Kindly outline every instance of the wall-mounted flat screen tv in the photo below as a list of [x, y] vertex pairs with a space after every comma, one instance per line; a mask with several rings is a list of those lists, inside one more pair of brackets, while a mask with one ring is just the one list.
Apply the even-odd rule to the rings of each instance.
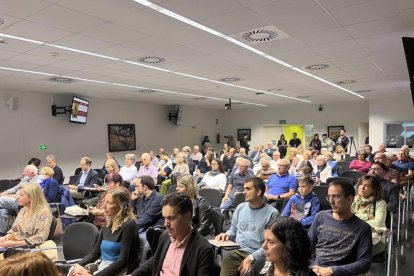
[[71, 114], [70, 112], [69, 122], [73, 123], [86, 124], [89, 106], [89, 101], [86, 100], [75, 96], [73, 96], [71, 107]]

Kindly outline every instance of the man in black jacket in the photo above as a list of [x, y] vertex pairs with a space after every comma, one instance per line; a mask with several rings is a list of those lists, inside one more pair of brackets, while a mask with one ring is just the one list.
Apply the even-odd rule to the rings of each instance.
[[53, 179], [55, 180], [61, 185], [63, 184], [64, 178], [61, 168], [57, 166], [57, 161], [56, 156], [52, 155], [49, 155], [46, 157], [47, 165], [54, 170], [54, 172]]
[[155, 255], [137, 269], [130, 275], [139, 276], [160, 275], [161, 271], [166, 275], [170, 274], [184, 276], [190, 275], [199, 276], [214, 276], [214, 253], [212, 247], [207, 240], [200, 235], [197, 231], [191, 227], [192, 214], [193, 206], [190, 198], [184, 194], [173, 193], [165, 196], [162, 203], [163, 207], [162, 212], [167, 230], [161, 235]]

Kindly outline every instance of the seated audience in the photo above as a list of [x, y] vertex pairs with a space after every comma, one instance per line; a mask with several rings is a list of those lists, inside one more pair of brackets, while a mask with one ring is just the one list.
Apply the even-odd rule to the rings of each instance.
[[40, 169], [41, 161], [40, 159], [34, 157], [30, 159], [28, 163], [28, 165], [33, 165], [38, 169]]
[[304, 176], [299, 179], [298, 184], [298, 192], [290, 198], [283, 210], [282, 215], [286, 217], [291, 217], [299, 221], [306, 228], [310, 227], [316, 215], [320, 210], [320, 203], [318, 197], [312, 191], [314, 182], [310, 176]]
[[274, 151], [272, 155], [272, 161], [271, 159], [270, 164], [271, 168], [275, 170], [276, 171], [277, 171], [279, 163], [281, 159], [281, 153], [278, 151]]
[[201, 160], [203, 156], [201, 153], [198, 145], [196, 145], [193, 147], [193, 151], [191, 155], [191, 159], [197, 163], [198, 164]]
[[398, 212], [399, 190], [399, 186], [395, 183], [391, 182], [390, 180], [386, 178], [389, 168], [385, 164], [378, 162], [374, 162], [371, 167], [370, 171], [371, 175], [375, 176], [380, 178], [380, 180], [382, 187], [382, 198], [387, 204], [387, 212]]
[[233, 204], [235, 197], [235, 193], [242, 193], [244, 188], [244, 184], [247, 179], [253, 176], [253, 172], [249, 169], [250, 161], [244, 158], [241, 157], [237, 158], [238, 168], [233, 170], [231, 175], [229, 178], [228, 183], [220, 208], [227, 209]]
[[114, 159], [108, 159], [105, 163], [105, 169], [106, 173], [104, 179], [104, 187], [107, 183], [107, 175], [108, 175], [113, 172], [115, 172], [119, 173], [120, 171], [118, 165]]
[[374, 152], [374, 158], [376, 154], [379, 153], [386, 153], [386, 147], [384, 143], [380, 143], [378, 146], [377, 150], [378, 151]]
[[78, 177], [76, 184], [77, 185], [68, 185], [68, 187], [74, 199], [83, 199], [84, 197], [84, 187], [94, 187], [94, 184], [96, 184], [98, 180], [98, 174], [95, 170], [91, 169], [92, 161], [90, 158], [85, 156], [81, 158], [80, 162], [80, 166], [82, 170]]
[[314, 220], [308, 233], [312, 246], [315, 258], [312, 265], [313, 271], [318, 275], [357, 275], [367, 273], [371, 267], [372, 259], [372, 235], [370, 225], [363, 221], [353, 214], [351, 206], [355, 196], [355, 189], [351, 184], [341, 180], [336, 180], [329, 184], [327, 200], [328, 199], [333, 210], [320, 211]]
[[[177, 154], [176, 164], [174, 168], [171, 173], [172, 178], [173, 177], [178, 177], [179, 175], [188, 174], [190, 173], [189, 168], [188, 164], [187, 166], [187, 161], [184, 154], [182, 153], [178, 153], [180, 154]], [[169, 185], [170, 187], [172, 183], [172, 179], [171, 178], [164, 181], [163, 181], [160, 188], [160, 192], [162, 195], [166, 195], [168, 191]]]
[[160, 237], [155, 255], [137, 269], [130, 275], [135, 276], [164, 275], [195, 275], [214, 276], [214, 253], [212, 248], [208, 241], [199, 234], [197, 230], [192, 228], [191, 224], [192, 218], [193, 205], [191, 200], [187, 195], [180, 193], [173, 193], [165, 196], [162, 203], [162, 214], [165, 219], [165, 225], [167, 229]]
[[160, 153], [160, 162], [158, 165], [158, 173], [157, 184], [160, 185], [161, 185], [161, 183], [169, 177], [173, 169], [173, 165], [168, 155], [168, 153], [164, 152], [162, 153]]
[[105, 155], [105, 160], [103, 165], [102, 168], [101, 168], [104, 175], [106, 175], [109, 173], [106, 170], [105, 166], [105, 162], [108, 160], [113, 159], [116, 163], [118, 168], [120, 168], [119, 162], [117, 161], [111, 152], [107, 152]]
[[289, 160], [290, 164], [289, 173], [292, 175], [297, 175], [300, 170], [301, 162], [302, 164], [303, 158], [301, 154], [299, 157], [298, 153], [298, 149], [292, 147], [290, 148], [289, 149], [289, 155], [285, 158]]
[[314, 134], [314, 136], [309, 145], [310, 148], [319, 151], [317, 152], [321, 152], [322, 144], [321, 140], [319, 138], [319, 134]]
[[194, 173], [194, 177], [197, 184], [204, 176], [207, 172], [211, 171], [211, 163], [214, 158], [214, 154], [212, 150], [210, 149], [208, 149], [204, 157], [205, 158], [202, 158], [197, 167], [196, 171]]
[[264, 149], [263, 145], [259, 145], [257, 146], [256, 146], [254, 151], [251, 152], [249, 156], [252, 161], [253, 161], [253, 164], [257, 164], [258, 163], [260, 159], [260, 155], [265, 152], [262, 150]]
[[18, 209], [19, 205], [18, 202], [19, 194], [19, 190], [26, 185], [31, 183], [35, 183], [40, 184], [41, 180], [38, 176], [38, 168], [34, 165], [27, 165], [23, 171], [23, 175], [22, 179], [19, 184], [1, 193], [0, 194], [0, 236], [4, 235], [7, 230], [7, 224], [9, 216], [14, 216], [18, 213]]
[[137, 173], [136, 177], [138, 177], [144, 175], [148, 175], [154, 178], [154, 182], [155, 181], [157, 180], [158, 172], [157, 168], [151, 162], [151, 155], [148, 153], [144, 153], [142, 154], [141, 155], [141, 165]]
[[6, 248], [30, 245], [39, 245], [45, 242], [48, 238], [52, 221], [52, 213], [40, 187], [36, 182], [32, 184], [28, 184], [22, 187], [19, 192], [18, 204], [23, 207], [19, 212], [11, 228], [4, 237], [0, 237], [0, 247]]
[[340, 145], [338, 145], [335, 147], [334, 156], [333, 154], [333, 159], [338, 162], [339, 161], [345, 159], [346, 152], [344, 148]]
[[173, 152], [171, 156], [170, 157], [171, 160], [175, 165], [176, 161], [175, 163], [178, 153], [179, 155], [180, 151], [178, 148], [173, 148]]
[[221, 160], [220, 162], [220, 159], [213, 159], [211, 162], [211, 171], [210, 171], [206, 173], [201, 181], [198, 186], [202, 189], [205, 188], [217, 189], [222, 191], [223, 193], [226, 187], [227, 179], [225, 175]]
[[134, 179], [135, 188], [135, 192], [132, 193], [131, 199], [137, 203], [133, 202], [134, 210], [137, 215], [136, 223], [138, 227], [138, 231], [141, 238], [146, 239], [146, 232], [149, 227], [157, 225], [162, 225], [164, 221], [163, 220], [161, 212], [162, 206], [162, 195], [155, 190], [155, 183], [152, 177], [148, 176], [141, 176]]
[[359, 218], [369, 224], [372, 228], [373, 237], [372, 238], [373, 249], [372, 255], [374, 256], [384, 251], [385, 249], [385, 235], [380, 234], [385, 231], [386, 227], [385, 223], [387, 214], [387, 205], [385, 201], [381, 199], [382, 197], [382, 191], [380, 179], [374, 176], [369, 176], [367, 175], [360, 178], [357, 185], [358, 194], [356, 195], [352, 204], [352, 212]]
[[331, 152], [333, 151], [333, 147], [334, 143], [331, 138], [329, 138], [327, 134], [322, 134], [321, 147], [321, 149], [327, 149], [327, 151]]
[[313, 275], [309, 268], [309, 263], [311, 256], [311, 248], [309, 238], [306, 231], [301, 226], [299, 222], [290, 218], [279, 217], [267, 223], [264, 233], [264, 239], [262, 247], [264, 251], [265, 258], [262, 258], [253, 266], [257, 268], [246, 274], [250, 276], [262, 275], [266, 276], [283, 275], [293, 275], [304, 276]]
[[266, 193], [263, 195], [270, 201], [280, 200], [282, 199], [289, 198], [295, 194], [297, 189], [297, 178], [294, 176], [289, 174], [288, 172], [290, 165], [289, 161], [285, 159], [280, 161], [278, 171], [277, 173], [270, 176], [266, 184]]
[[38, 276], [42, 275], [47, 276], [59, 276], [61, 275], [53, 263], [44, 253], [40, 252], [21, 252], [10, 257], [4, 260], [0, 260], [0, 275], [9, 276], [18, 276], [23, 275]]
[[414, 162], [410, 160], [408, 152], [404, 150], [400, 150], [398, 154], [397, 155], [397, 160], [392, 163], [394, 168], [399, 172], [400, 176], [400, 180], [399, 182], [400, 186], [404, 186], [408, 184], [408, 181], [414, 178]]
[[235, 150], [234, 148], [230, 148], [227, 155], [223, 157], [223, 168], [225, 172], [228, 172], [233, 169], [233, 168], [235, 164], [236, 159], [235, 154]]
[[53, 179], [57, 181], [61, 186], [63, 183], [64, 178], [63, 173], [60, 167], [58, 166], [57, 165], [57, 161], [56, 156], [52, 155], [48, 155], [46, 158], [47, 166], [53, 169], [54, 173], [53, 175]]
[[364, 151], [367, 157], [366, 156], [366, 160], [372, 163], [374, 162], [374, 157], [375, 155], [373, 154], [373, 150], [371, 145], [368, 144], [364, 146]]
[[215, 240], [222, 241], [232, 240], [240, 245], [240, 249], [230, 251], [221, 264], [221, 276], [232, 275], [244, 275], [251, 267], [253, 263], [263, 255], [263, 249], [261, 246], [265, 225], [279, 215], [278, 211], [261, 200], [265, 192], [265, 186], [263, 180], [257, 177], [252, 177], [245, 180], [244, 189], [245, 202], [238, 205], [233, 215], [230, 228], [226, 233], [222, 233], [216, 236]]
[[273, 153], [276, 150], [274, 149], [273, 148], [273, 143], [274, 142], [270, 141], [266, 144], [266, 149], [265, 147], [264, 151], [269, 157], [270, 158], [271, 158]]
[[71, 271], [71, 275], [77, 275], [77, 273], [85, 273], [79, 275], [88, 275], [84, 266], [94, 262], [100, 258], [101, 260], [97, 270], [93, 275], [120, 275], [132, 272], [133, 267], [136, 263], [138, 259], [137, 253], [138, 243], [138, 233], [132, 210], [129, 204], [130, 195], [128, 191], [119, 188], [107, 191], [105, 198], [104, 208], [104, 214], [107, 219], [107, 225], [101, 229], [97, 241], [93, 250], [75, 265]]
[[324, 155], [320, 155], [316, 158], [317, 164], [317, 171], [315, 174], [316, 180], [315, 184], [318, 185], [326, 183], [326, 180], [330, 177], [332, 176], [332, 169], [331, 167], [327, 165], [327, 159]]
[[105, 226], [106, 222], [105, 212], [104, 208], [105, 198], [107, 191], [107, 190], [111, 190], [117, 188], [125, 188], [122, 185], [123, 180], [121, 175], [117, 172], [112, 172], [107, 175], [106, 179], [107, 183], [107, 188], [106, 188], [104, 193], [98, 198], [98, 201], [95, 207], [89, 207], [89, 210], [90, 214], [94, 216], [93, 220], [93, 224], [94, 224], [99, 228]]
[[158, 165], [160, 161], [153, 150], [150, 150], [149, 152], [151, 159], [151, 164], [156, 167], [158, 167]]
[[[271, 175], [275, 174], [277, 170], [275, 170], [270, 166], [270, 162], [268, 157], [264, 157], [266, 158], [261, 158], [259, 163], [260, 167], [255, 174], [256, 176], [260, 178], [266, 183]], [[254, 169], [253, 170], [254, 172]]]
[[252, 169], [254, 174], [256, 175], [257, 171], [261, 169], [262, 167], [260, 161], [263, 159], [265, 159], [269, 161], [269, 166], [270, 164], [270, 160], [269, 156], [265, 153], [261, 153], [259, 160], [257, 163], [255, 163]]
[[136, 166], [135, 165], [136, 159], [136, 155], [134, 154], [126, 154], [125, 157], [125, 165], [121, 167], [120, 171], [120, 175], [122, 176], [123, 181], [130, 183], [136, 178], [137, 174], [138, 171]]
[[201, 235], [205, 236], [210, 234], [211, 219], [210, 216], [210, 206], [206, 200], [198, 195], [197, 190], [197, 186], [195, 185], [194, 178], [189, 173], [185, 175], [181, 175], [177, 180], [177, 184], [176, 191], [180, 193], [184, 193], [188, 195], [192, 201], [193, 205], [192, 220], [192, 225]]
[[48, 203], [51, 203], [60, 202], [60, 196], [61, 198], [60, 190], [60, 186], [58, 182], [53, 178], [52, 178], [54, 174], [54, 170], [52, 168], [48, 167], [43, 167], [40, 171], [39, 177], [42, 181], [40, 185], [43, 191], [45, 197]]
[[365, 152], [362, 150], [361, 150], [357, 152], [357, 158], [359, 159], [353, 160], [352, 160], [349, 166], [350, 169], [356, 171], [362, 172], [364, 173], [368, 173], [370, 166], [371, 168], [372, 163], [366, 160], [367, 156]]
[[327, 151], [326, 152], [322, 154], [325, 156], [327, 160], [327, 164], [331, 169], [332, 173], [332, 177], [338, 177], [338, 172], [337, 163], [333, 158], [333, 154], [331, 152]]

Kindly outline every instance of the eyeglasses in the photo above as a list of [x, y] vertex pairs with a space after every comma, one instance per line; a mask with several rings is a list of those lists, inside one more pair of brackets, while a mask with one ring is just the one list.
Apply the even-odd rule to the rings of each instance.
[[328, 195], [327, 197], [326, 195], [326, 200], [330, 202], [331, 202], [332, 198], [335, 202], [336, 201], [340, 199], [343, 198], [343, 195]]

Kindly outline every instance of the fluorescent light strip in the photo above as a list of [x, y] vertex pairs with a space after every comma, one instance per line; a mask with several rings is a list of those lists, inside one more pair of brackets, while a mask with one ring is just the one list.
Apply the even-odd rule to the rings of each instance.
[[[261, 51], [237, 40], [231, 37], [199, 23], [171, 11], [146, 0], [132, 0], [147, 7], [173, 18], [218, 37], [222, 38], [230, 42], [246, 49], [281, 65], [313, 78], [320, 81], [351, 94], [361, 98], [365, 98], [365, 97], [354, 92], [329, 81], [309, 73], [299, 68], [285, 62]], [[266, 93], [279, 96], [283, 96], [282, 95], [270, 93]], [[297, 99], [298, 98], [288, 97], [289, 98]], [[304, 102], [309, 102], [308, 100]], [[267, 92], [260, 91], [265, 93]]]
[[[95, 83], [125, 87], [137, 89], [147, 89], [161, 92], [163, 93], [180, 95], [192, 97], [202, 97], [214, 100], [223, 101], [227, 102], [229, 99], [225, 99], [200, 95], [196, 94], [185, 93], [167, 90], [136, 86], [132, 85], [124, 84], [113, 82], [109, 82], [90, 79], [83, 78], [67, 75], [59, 75], [36, 71], [20, 69], [7, 67], [0, 67], [0, 70], [15, 71], [13, 72], [27, 73], [41, 75], [70, 78], [76, 80]], [[240, 102], [246, 104], [265, 107], [268, 105], [260, 104], [256, 103], [233, 100], [235, 102]]]
[[0, 36], [14, 39], [22, 41], [29, 42], [51, 47], [79, 53], [82, 54], [98, 57], [112, 60], [126, 63], [160, 71], [168, 73], [171, 73], [191, 78], [206, 81], [220, 84], [241, 89], [259, 92], [266, 94], [287, 98], [293, 100], [300, 101], [308, 103], [312, 103], [310, 101], [288, 96], [257, 89], [252, 88], [228, 83], [209, 79], [202, 77], [192, 75], [179, 72], [161, 68], [143, 64], [136, 62], [121, 59], [104, 55], [97, 54], [92, 52], [85, 51], [69, 47], [33, 40], [21, 37], [10, 35], [4, 33], [0, 33]]

